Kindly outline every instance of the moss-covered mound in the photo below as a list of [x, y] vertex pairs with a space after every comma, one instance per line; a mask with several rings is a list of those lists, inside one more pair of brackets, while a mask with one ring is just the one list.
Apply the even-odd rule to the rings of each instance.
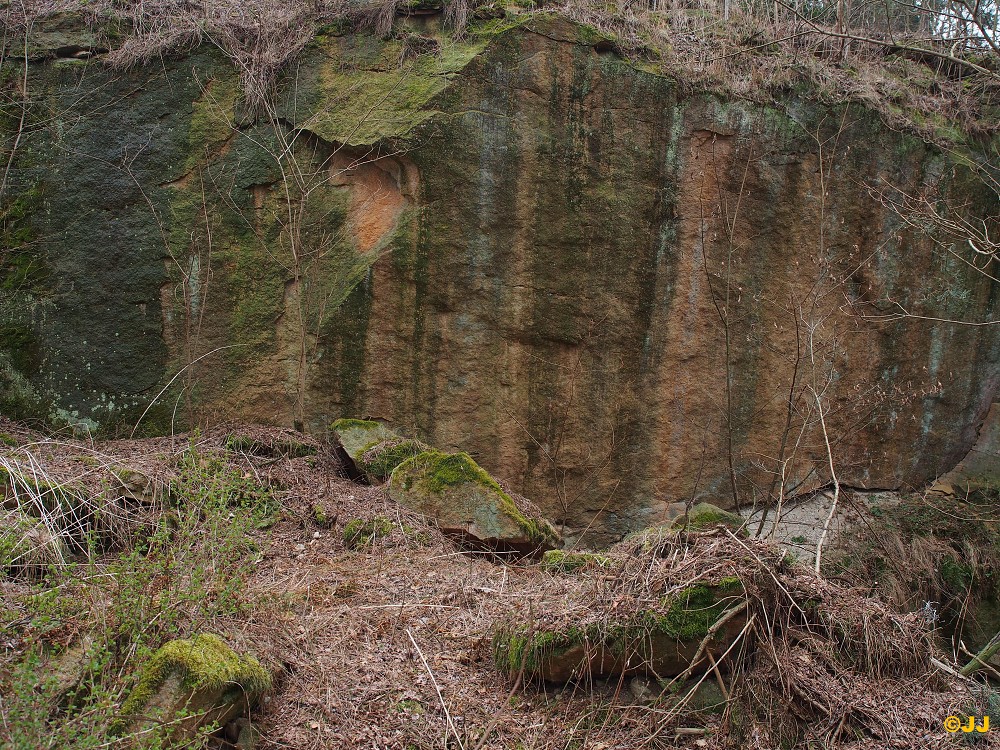
[[143, 669], [137, 684], [122, 707], [122, 713], [132, 725], [153, 721], [169, 723], [176, 719], [177, 732], [190, 735], [200, 726], [211, 723], [223, 724], [251, 707], [271, 685], [271, 676], [252, 655], [237, 655], [218, 635], [200, 634], [191, 639], [171, 641], [160, 648]]
[[495, 632], [493, 640], [494, 658], [498, 668], [510, 675], [556, 682], [587, 676], [647, 673], [662, 677], [707, 668], [710, 663], [700, 649], [702, 642], [714, 627], [712, 649], [717, 654], [723, 653], [739, 636], [746, 621], [745, 616], [724, 617], [744, 601], [743, 587], [738, 578], [726, 578], [713, 583], [699, 583], [662, 596], [654, 605], [619, 615], [613, 612], [583, 624], [565, 624], [561, 627], [536, 629], [527, 623], [502, 627]]
[[315, 455], [319, 448], [307, 437], [293, 433], [279, 434], [268, 432], [263, 434], [243, 433], [233, 433], [226, 439], [226, 447], [235, 452], [267, 457], [296, 458]]
[[745, 519], [737, 514], [726, 511], [710, 503], [703, 502], [695, 505], [684, 514], [672, 522], [672, 528], [690, 531], [705, 531], [721, 525], [728, 528], [743, 537], [747, 536]]
[[549, 550], [542, 555], [541, 565], [545, 570], [555, 573], [570, 573], [578, 570], [595, 567], [604, 567], [611, 564], [610, 558], [605, 555], [589, 552], [570, 552], [562, 550]]
[[427, 450], [399, 464], [392, 473], [389, 484], [390, 497], [402, 505], [434, 519], [442, 531], [476, 547], [505, 551], [509, 550], [527, 553], [540, 553], [561, 546], [561, 538], [551, 524], [528, 508], [519, 506], [511, 495], [466, 453], [447, 454], [436, 450]]

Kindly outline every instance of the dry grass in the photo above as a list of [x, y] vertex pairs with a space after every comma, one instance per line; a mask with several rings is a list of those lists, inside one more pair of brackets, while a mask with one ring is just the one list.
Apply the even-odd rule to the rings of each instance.
[[[907, 34], [868, 34], [874, 41], [854, 41], [846, 48], [827, 35], [831, 27], [786, 16], [777, 23], [751, 15], [738, 15], [726, 22], [711, 12], [683, 9], [655, 13], [632, 5], [610, 5], [592, 0], [569, 0], [558, 8], [568, 17], [596, 27], [618, 41], [625, 53], [649, 58], [651, 63], [677, 77], [688, 90], [711, 90], [725, 96], [767, 103], [804, 84], [825, 103], [860, 102], [880, 113], [890, 127], [916, 131], [929, 140], [950, 144], [958, 131], [980, 139], [1000, 132], [995, 110], [1000, 104], [1000, 64], [993, 55], [985, 55], [986, 73], [939, 58], [911, 53], [906, 45], [934, 47], [923, 39]], [[983, 55], [969, 54], [984, 63]]]
[[[516, 12], [556, 12], [605, 32], [622, 53], [677, 78], [688, 90], [705, 89], [727, 96], [769, 102], [806, 83], [817, 97], [833, 104], [847, 100], [862, 102], [881, 114], [890, 126], [914, 130], [929, 139], [950, 145], [961, 132], [975, 139], [1000, 133], [996, 112], [1000, 104], [1000, 62], [973, 37], [954, 44], [885, 23], [885, 14], [868, 17], [869, 6], [859, 6], [855, 29], [864, 38], [848, 42], [835, 36], [830, 13], [817, 6], [812, 17], [799, 16], [788, 6], [736, 4], [732, 18], [723, 20], [717, 3], [655, 5], [597, 0], [567, 0]], [[209, 2], [194, 0], [16, 0], [3, 9], [6, 48], [14, 52], [18, 33], [61, 11], [81, 11], [98, 28], [117, 27], [119, 37], [108, 41], [107, 62], [120, 69], [147, 63], [162, 55], [179, 52], [206, 41], [219, 47], [238, 69], [248, 108], [258, 114], [264, 111], [280, 74], [307, 44], [319, 26], [332, 23], [385, 37], [391, 35], [398, 14], [406, 12], [403, 0], [220, 0]], [[483, 4], [474, 0], [448, 0], [441, 5], [446, 25], [460, 36]], [[487, 5], [484, 18], [504, 13], [501, 7]]]

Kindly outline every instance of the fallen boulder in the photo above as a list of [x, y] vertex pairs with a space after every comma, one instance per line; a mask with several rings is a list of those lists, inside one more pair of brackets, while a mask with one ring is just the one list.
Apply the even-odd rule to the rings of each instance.
[[389, 495], [396, 502], [435, 520], [444, 533], [457, 538], [472, 547], [497, 551], [513, 551], [526, 554], [538, 554], [562, 546], [561, 537], [552, 525], [523, 503], [519, 505], [510, 494], [466, 453], [449, 454], [434, 450], [426, 450], [402, 462], [393, 470], [389, 483]]
[[252, 655], [237, 655], [218, 635], [202, 634], [188, 640], [176, 640], [169, 642], [156, 651], [143, 670], [138, 683], [122, 706], [122, 712], [129, 728], [135, 729], [147, 724], [164, 724], [175, 736], [192, 737], [199, 727], [209, 724], [222, 725], [239, 716], [246, 714], [259, 698], [271, 685], [271, 676]]
[[330, 426], [338, 442], [338, 452], [347, 466], [348, 472], [353, 478], [364, 477], [369, 483], [380, 483], [385, 481], [400, 463], [428, 449], [428, 446], [419, 441], [402, 437], [381, 423], [369, 420], [339, 419]]

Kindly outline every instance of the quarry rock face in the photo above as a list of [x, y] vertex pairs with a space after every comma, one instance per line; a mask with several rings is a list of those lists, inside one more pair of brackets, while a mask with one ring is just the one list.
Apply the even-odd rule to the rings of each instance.
[[[825, 105], [805, 86], [770, 106], [695, 92], [620, 56], [595, 32], [557, 19], [512, 17], [483, 23], [455, 42], [426, 19], [388, 42], [364, 35], [320, 34], [281, 83], [275, 107], [255, 118], [242, 105], [234, 67], [207, 46], [157, 65], [116, 74], [94, 59], [30, 62], [31, 107], [14, 156], [0, 222], [0, 412], [84, 430], [166, 432], [175, 426], [235, 418], [298, 426], [322, 436], [335, 418], [373, 418], [445, 450], [464, 450], [567, 530], [597, 544], [664, 520], [671, 503], [707, 501], [725, 507], [800, 493], [829, 482], [828, 445], [842, 483], [871, 488], [917, 486], [952, 468], [970, 448], [998, 390], [1000, 329], [935, 323], [994, 319], [995, 285], [964, 262], [955, 238], [923, 235], [881, 199], [906, 194], [950, 199], [975, 218], [997, 215], [997, 201], [972, 176], [976, 147], [944, 149], [892, 128], [862, 105]], [[437, 40], [432, 53], [406, 54], [407, 34]], [[4, 116], [0, 133], [10, 144], [19, 118]]]

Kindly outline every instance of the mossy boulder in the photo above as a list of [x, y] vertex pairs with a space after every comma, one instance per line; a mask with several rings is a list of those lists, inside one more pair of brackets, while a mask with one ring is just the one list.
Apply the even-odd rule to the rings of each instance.
[[673, 520], [670, 528], [689, 531], [708, 531], [721, 525], [728, 528], [741, 537], [747, 537], [746, 520], [740, 515], [726, 511], [710, 503], [703, 502], [695, 505], [684, 514]]
[[[681, 674], [691, 666], [702, 641], [727, 613], [743, 601], [744, 591], [739, 579], [731, 578], [712, 583], [696, 584], [667, 596], [655, 608], [645, 609], [626, 617], [590, 620], [587, 624], [570, 624], [559, 627], [535, 629], [528, 624], [505, 625], [496, 631], [493, 638], [494, 659], [498, 669], [510, 676], [560, 683], [583, 677], [615, 677], [647, 674], [662, 678]], [[739, 636], [746, 622], [743, 612], [730, 617], [717, 629], [706, 650], [718, 661]], [[693, 665], [692, 673], [704, 672], [711, 665], [704, 654], [698, 663]]]
[[569, 573], [584, 569], [606, 567], [612, 562], [608, 556], [589, 552], [572, 552], [561, 550], [549, 550], [542, 555], [541, 565], [545, 570], [555, 573]]
[[192, 736], [199, 727], [212, 723], [221, 725], [248, 711], [271, 685], [271, 675], [252, 655], [238, 655], [218, 635], [200, 634], [188, 640], [173, 640], [157, 650], [143, 669], [137, 684], [122, 707], [122, 713], [130, 728], [138, 728], [145, 724], [171, 725], [177, 736]]
[[419, 441], [402, 437], [381, 423], [373, 420], [340, 419], [331, 424], [331, 429], [336, 437], [342, 458], [348, 465], [349, 472], [355, 472], [371, 483], [381, 483], [388, 479], [394, 469], [402, 462], [428, 449], [427, 445]]
[[[352, 478], [362, 478], [372, 481], [365, 470], [364, 455], [379, 445], [392, 445], [406, 442], [402, 437], [379, 421], [344, 418], [335, 421], [329, 426], [335, 440], [337, 452]], [[387, 460], [380, 461], [377, 454], [369, 454], [369, 460], [373, 465], [373, 471], [383, 469]]]
[[475, 548], [536, 554], [561, 547], [561, 538], [551, 524], [529, 509], [518, 505], [509, 493], [466, 453], [449, 454], [434, 450], [427, 450], [401, 463], [393, 470], [389, 483], [389, 496], [397, 502], [435, 520], [442, 531]]
[[390, 438], [367, 447], [356, 462], [357, 467], [362, 470], [370, 482], [385, 482], [397, 466], [407, 460], [429, 449], [427, 445], [419, 441], [401, 438]]

